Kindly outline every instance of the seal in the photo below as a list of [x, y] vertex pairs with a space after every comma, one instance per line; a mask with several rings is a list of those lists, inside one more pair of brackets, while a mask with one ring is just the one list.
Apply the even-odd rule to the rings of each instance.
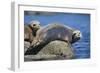
[[47, 43], [47, 44], [52, 41], [57, 40], [65, 41], [65, 42], [73, 44], [74, 43], [79, 40], [82, 36], [81, 32], [80, 31], [67, 26], [63, 24], [57, 23], [51, 23], [53, 24], [49, 24], [39, 29], [37, 32], [35, 41], [34, 42], [33, 40], [31, 45], [32, 47], [34, 43], [36, 45], [40, 44]]
[[33, 40], [34, 42], [34, 38], [35, 40], [37, 30], [40, 29], [40, 22], [35, 20], [31, 21], [28, 25], [24, 25], [24, 41], [30, 42], [30, 44]]

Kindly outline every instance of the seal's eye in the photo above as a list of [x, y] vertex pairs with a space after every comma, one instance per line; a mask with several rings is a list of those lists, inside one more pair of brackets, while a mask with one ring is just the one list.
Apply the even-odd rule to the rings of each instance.
[[33, 24], [33, 26], [36, 26], [36, 24]]

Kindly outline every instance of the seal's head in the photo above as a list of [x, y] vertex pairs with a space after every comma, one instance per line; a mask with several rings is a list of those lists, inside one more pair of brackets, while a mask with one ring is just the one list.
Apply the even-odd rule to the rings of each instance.
[[82, 38], [82, 34], [79, 30], [75, 30], [74, 32], [73, 30], [72, 41], [71, 43], [73, 43], [77, 41], [81, 38]]
[[40, 29], [40, 22], [36, 20], [34, 20], [30, 22], [29, 25], [33, 31], [38, 31], [36, 30]]

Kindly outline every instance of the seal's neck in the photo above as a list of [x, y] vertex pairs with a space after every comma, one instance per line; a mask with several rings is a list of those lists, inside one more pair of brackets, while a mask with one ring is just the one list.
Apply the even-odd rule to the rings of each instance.
[[33, 28], [29, 25], [28, 25], [31, 30], [33, 30]]
[[36, 36], [36, 30], [33, 30], [32, 34], [34, 35], [32, 36]]
[[37, 36], [36, 35], [37, 30], [33, 28], [29, 25], [30, 30], [31, 29], [33, 36]]

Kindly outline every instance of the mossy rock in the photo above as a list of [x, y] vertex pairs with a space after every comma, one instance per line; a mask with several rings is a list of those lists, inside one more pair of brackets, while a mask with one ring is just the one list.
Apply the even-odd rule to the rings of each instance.
[[44, 60], [59, 60], [72, 59], [74, 58], [74, 54], [73, 49], [70, 44], [67, 44], [69, 43], [62, 41], [56, 40], [54, 41], [53, 41], [47, 44], [47, 45], [42, 48], [41, 49], [38, 53], [34, 55], [30, 54], [31, 55], [25, 55], [25, 61], [36, 61], [39, 60], [37, 61]]
[[38, 55], [46, 55], [51, 56], [49, 55], [54, 55], [65, 58], [66, 59], [70, 59], [74, 57], [74, 54], [73, 49], [70, 44], [63, 41], [61, 41], [55, 40], [57, 41], [53, 41], [48, 44], [43, 48], [39, 51]]

